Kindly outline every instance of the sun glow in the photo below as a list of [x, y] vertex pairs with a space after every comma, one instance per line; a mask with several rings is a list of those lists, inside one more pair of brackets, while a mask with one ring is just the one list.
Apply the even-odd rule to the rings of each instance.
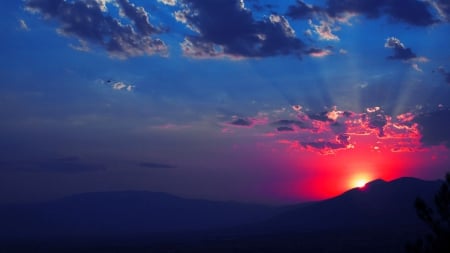
[[356, 175], [350, 180], [349, 185], [352, 188], [361, 188], [365, 186], [370, 180], [369, 176], [365, 175], [358, 174], [360, 175]]

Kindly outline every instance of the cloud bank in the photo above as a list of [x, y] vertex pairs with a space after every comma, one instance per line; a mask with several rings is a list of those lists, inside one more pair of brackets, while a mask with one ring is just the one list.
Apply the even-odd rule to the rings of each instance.
[[99, 46], [103, 48], [113, 57], [124, 58], [135, 56], [159, 54], [163, 55], [167, 54], [167, 47], [164, 42], [159, 39], [153, 38], [152, 36], [162, 32], [161, 28], [155, 26], [149, 23], [148, 14], [143, 7], [138, 7], [126, 0], [115, 0], [122, 16], [128, 18], [131, 24], [123, 24], [119, 18], [113, 17], [106, 9], [106, 3], [110, 1], [90, 0], [83, 0], [71, 2], [63, 0], [27, 0], [24, 5], [28, 11], [41, 14], [46, 20], [55, 20], [59, 24], [58, 33], [62, 35], [72, 37], [77, 39], [82, 43], [91, 43]]

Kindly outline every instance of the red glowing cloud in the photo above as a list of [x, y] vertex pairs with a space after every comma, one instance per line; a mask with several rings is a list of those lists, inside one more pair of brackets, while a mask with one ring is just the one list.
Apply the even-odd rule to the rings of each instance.
[[421, 127], [416, 120], [416, 113], [409, 112], [395, 116], [388, 115], [379, 107], [368, 108], [362, 113], [343, 111], [333, 108], [327, 112], [315, 113], [304, 112], [302, 106], [295, 106], [285, 119], [276, 114], [272, 115], [266, 114], [264, 121], [257, 121], [261, 124], [252, 124], [254, 136], [259, 134], [259, 148], [265, 148], [272, 153], [264, 155], [275, 161], [289, 157], [291, 163], [290, 168], [292, 176], [271, 187], [282, 197], [288, 197], [304, 199], [320, 199], [334, 196], [352, 188], [359, 187], [372, 180], [380, 178], [390, 180], [404, 176], [421, 176], [423, 168], [437, 168], [449, 161], [448, 156], [449, 151], [443, 146], [427, 146], [422, 143]]

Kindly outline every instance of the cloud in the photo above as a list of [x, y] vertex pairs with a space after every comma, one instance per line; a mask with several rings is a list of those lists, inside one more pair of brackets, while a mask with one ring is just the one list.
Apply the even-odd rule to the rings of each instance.
[[284, 127], [287, 126], [295, 126], [302, 129], [310, 128], [304, 121], [294, 120], [283, 119], [272, 123], [273, 125], [278, 126]]
[[178, 3], [177, 2], [176, 0], [157, 0], [157, 1], [166, 5], [173, 6], [174, 6]]
[[418, 56], [409, 48], [405, 47], [405, 46], [398, 38], [392, 37], [390, 37], [386, 39], [386, 41], [383, 47], [392, 49], [395, 53], [392, 55], [387, 57], [387, 59], [392, 60], [401, 60], [406, 62], [410, 64], [413, 69], [419, 72], [423, 71], [417, 63], [418, 62], [426, 62], [429, 60], [425, 57]]
[[90, 48], [87, 42], [83, 40], [79, 40], [79, 45], [75, 45], [71, 44], [69, 46], [75, 50], [79, 51], [86, 52], [90, 51]]
[[440, 19], [445, 22], [449, 22], [450, 10], [450, 4], [448, 0], [427, 0], [428, 3], [436, 10], [438, 14]]
[[413, 0], [367, 0], [363, 1], [359, 0], [328, 0], [325, 6], [321, 7], [307, 4], [303, 1], [297, 0], [296, 4], [289, 6], [286, 15], [294, 19], [308, 19], [321, 17], [322, 18], [337, 20], [347, 19], [346, 15], [362, 15], [370, 19], [374, 19], [383, 16], [389, 16], [393, 21], [402, 22], [416, 26], [429, 26], [439, 22], [430, 11], [431, 6], [437, 9], [441, 16], [449, 14], [448, 0], [429, 1]]
[[371, 19], [378, 18], [383, 15], [390, 17], [395, 21], [404, 22], [411, 25], [418, 26], [429, 26], [438, 22], [430, 11], [430, 4], [424, 1], [416, 0], [368, 0], [364, 1], [356, 0], [328, 0], [326, 10], [329, 15], [333, 17], [338, 17], [348, 13], [355, 13]]
[[450, 85], [450, 72], [445, 70], [444, 67], [440, 66], [442, 67], [440, 67], [437, 69], [438, 73], [440, 73], [445, 78], [445, 82]]
[[122, 81], [114, 81], [109, 79], [107, 80], [103, 80], [99, 79], [95, 82], [106, 85], [110, 87], [114, 90], [125, 91], [133, 91], [133, 90], [135, 87], [135, 85], [129, 84]]
[[[333, 33], [333, 28], [332, 30], [333, 22], [326, 21], [322, 20], [320, 21], [320, 25], [316, 25], [311, 21], [313, 20], [309, 20], [309, 24], [312, 28], [315, 34], [316, 33], [318, 35], [320, 40], [334, 41], [338, 41], [340, 40], [339, 37], [334, 34]], [[337, 29], [339, 28], [334, 28]]]
[[318, 58], [322, 58], [327, 56], [333, 53], [332, 52], [332, 51], [328, 49], [314, 48], [312, 48], [306, 51], [306, 53], [312, 57]]
[[278, 126], [277, 131], [282, 132], [290, 131], [294, 131], [295, 130], [291, 127], [283, 126], [280, 127], [279, 128]]
[[367, 114], [367, 117], [368, 127], [372, 129], [377, 129], [378, 131], [378, 136], [381, 137], [385, 136], [384, 132], [384, 127], [385, 127], [387, 123], [387, 119], [385, 113], [381, 108], [377, 107], [373, 107], [375, 108], [368, 108], [367, 111], [368, 113], [365, 115], [363, 115], [363, 119], [365, 119]]
[[172, 165], [159, 163], [147, 162], [143, 162], [139, 163], [139, 166], [152, 169], [170, 169], [177, 168], [177, 167]]
[[388, 57], [388, 59], [395, 60], [409, 60], [413, 58], [416, 58], [417, 56], [410, 48], [406, 48], [402, 42], [398, 39], [394, 37], [389, 37], [388, 39], [387, 37], [384, 47], [386, 48], [390, 48], [394, 50], [394, 55]]
[[33, 13], [39, 13], [46, 19], [52, 19], [57, 21], [60, 26], [58, 29], [59, 34], [76, 38], [80, 41], [92, 43], [103, 47], [112, 57], [125, 58], [136, 56], [159, 54], [163, 55], [167, 55], [167, 46], [159, 39], [155, 39], [150, 36], [163, 32], [161, 29], [149, 23], [148, 14], [143, 7], [138, 7], [126, 0], [116, 0], [115, 2], [122, 16], [129, 18], [130, 24], [124, 24], [118, 19], [105, 12], [106, 3], [111, 1], [101, 0], [83, 0], [71, 2], [62, 0], [26, 0], [25, 5], [27, 10]]
[[126, 84], [122, 82], [116, 82], [111, 85], [111, 87], [115, 90], [122, 90], [131, 91], [133, 90], [135, 86], [134, 85]]
[[274, 56], [281, 55], [292, 55], [301, 56], [304, 52], [304, 43], [295, 36], [295, 32], [285, 17], [274, 14], [265, 17], [261, 20], [256, 20], [250, 10], [244, 7], [243, 1], [237, 0], [218, 0], [214, 1], [192, 0], [182, 0], [182, 10], [175, 12], [174, 15], [178, 21], [183, 23], [197, 34], [195, 35], [187, 36], [181, 45], [185, 56], [196, 58], [207, 58], [228, 57], [237, 59], [242, 58], [253, 58]]
[[30, 29], [25, 20], [21, 19], [19, 19], [19, 25], [20, 29], [25, 31], [29, 31]]
[[303, 1], [301, 0], [297, 0], [296, 5], [291, 5], [288, 7], [288, 11], [286, 13], [287, 16], [294, 19], [311, 19], [316, 15], [319, 13], [323, 12], [322, 8], [321, 8], [317, 6], [307, 4]]
[[315, 113], [310, 113], [306, 115], [312, 120], [322, 121], [324, 122], [331, 121], [333, 120], [328, 117], [328, 111], [323, 111], [325, 112]]
[[429, 146], [444, 145], [448, 148], [450, 148], [450, 109], [443, 109], [419, 115], [413, 120], [418, 123], [421, 135], [421, 141], [424, 145]]
[[238, 126], [251, 126], [252, 124], [252, 122], [251, 121], [246, 119], [239, 118], [235, 120], [230, 123], [230, 124]]
[[423, 71], [419, 66], [417, 63], [414, 63], [411, 65], [413, 69], [419, 72], [423, 72]]
[[346, 149], [351, 149], [355, 147], [348, 141], [350, 140], [350, 136], [345, 134], [339, 134], [341, 135], [337, 135], [334, 141], [327, 141], [305, 142], [301, 142], [300, 145], [308, 150], [309, 149], [311, 149], [319, 151], [319, 153], [327, 155], [332, 154], [334, 154], [337, 150]]
[[325, 155], [334, 154], [341, 151], [351, 149], [368, 148], [375, 151], [406, 152], [419, 151], [425, 149], [420, 140], [422, 135], [416, 118], [420, 111], [408, 112], [394, 116], [389, 115], [379, 106], [370, 107], [361, 112], [354, 112], [346, 110], [340, 110], [335, 106], [326, 111], [314, 112], [296, 105], [291, 112], [283, 111], [282, 115], [278, 109], [266, 114], [260, 113], [256, 116], [245, 118], [234, 116], [232, 123], [225, 123], [226, 128], [221, 129], [223, 133], [232, 134], [240, 134], [232, 130], [241, 128], [261, 133], [256, 135], [274, 141], [274, 145], [284, 145], [288, 150], [316, 152]]

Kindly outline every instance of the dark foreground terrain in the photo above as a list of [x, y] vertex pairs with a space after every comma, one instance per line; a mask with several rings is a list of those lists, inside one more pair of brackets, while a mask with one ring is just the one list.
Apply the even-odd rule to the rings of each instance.
[[354, 189], [334, 198], [314, 203], [284, 207], [275, 207], [234, 203], [184, 199], [166, 194], [139, 192], [93, 193], [78, 195], [52, 202], [40, 204], [2, 207], [0, 211], [0, 253], [27, 252], [158, 252], [206, 252], [210, 253], [237, 252], [403, 252], [407, 241], [413, 241], [429, 232], [428, 229], [417, 216], [414, 207], [414, 201], [417, 196], [430, 200], [441, 184], [440, 180], [431, 182], [409, 178], [404, 178], [389, 182], [377, 180], [360, 189]]

